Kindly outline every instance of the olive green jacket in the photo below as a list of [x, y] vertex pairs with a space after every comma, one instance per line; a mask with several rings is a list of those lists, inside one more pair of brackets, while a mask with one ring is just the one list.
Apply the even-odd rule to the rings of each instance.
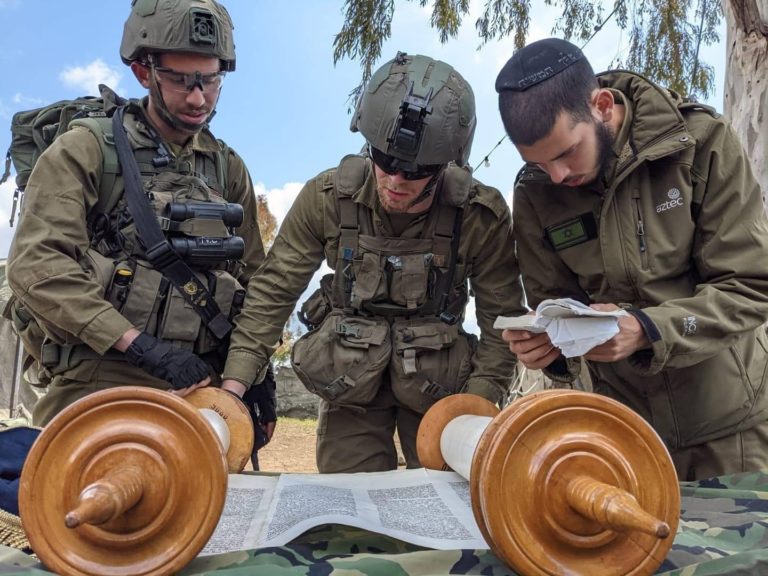
[[[132, 325], [102, 295], [103, 289], [82, 264], [90, 240], [86, 219], [98, 203], [103, 159], [101, 148], [93, 132], [83, 127], [74, 127], [54, 141], [37, 161], [25, 192], [23, 215], [18, 225], [8, 259], [8, 281], [15, 295], [39, 323], [44, 323], [50, 331], [68, 340], [72, 337], [83, 342], [99, 354], [104, 354]], [[229, 193], [228, 201], [242, 204], [244, 211], [244, 223], [236, 232], [245, 241], [244, 270], [240, 279], [244, 285], [263, 260], [264, 252], [258, 228], [256, 201], [250, 176], [241, 158], [229, 148], [227, 181]], [[180, 160], [189, 159], [194, 167], [194, 153], [213, 154], [222, 149], [220, 143], [207, 130], [195, 135], [177, 155]], [[126, 126], [131, 138], [150, 138], [143, 125], [130, 114], [126, 114]]]
[[[334, 182], [336, 168], [318, 175], [306, 184], [293, 204], [263, 265], [249, 286], [244, 306], [237, 320], [223, 377], [235, 379], [247, 385], [251, 385], [266, 365], [298, 300], [325, 258], [330, 268], [335, 267], [339, 238], [339, 214]], [[454, 285], [461, 286], [470, 280], [476, 304], [476, 313], [481, 334], [467, 391], [497, 401], [509, 385], [514, 372], [515, 358], [492, 325], [497, 315], [513, 315], [525, 312], [514, 249], [508, 205], [497, 190], [473, 180], [463, 219]], [[382, 218], [371, 164], [368, 160], [364, 182], [352, 198], [355, 203], [363, 204], [373, 211], [373, 228], [383, 235], [394, 236], [386, 217]], [[419, 218], [402, 233], [401, 237], [418, 237], [425, 220]], [[439, 181], [435, 192], [439, 201], [442, 188]], [[446, 170], [462, 170], [452, 166]]]
[[526, 165], [515, 188], [513, 214], [521, 270], [529, 304], [534, 307], [545, 298], [574, 297], [586, 303], [630, 304], [653, 346], [617, 363], [590, 363], [596, 391], [619, 398], [648, 419], [671, 449], [686, 447], [748, 428], [768, 418], [768, 344], [764, 324], [768, 316], [768, 226], [759, 189], [738, 139], [727, 122], [705, 106], [683, 104], [680, 98], [639, 76], [622, 71], [598, 76], [601, 86], [613, 89], [627, 111], [604, 182], [578, 188], [554, 185], [543, 171]]

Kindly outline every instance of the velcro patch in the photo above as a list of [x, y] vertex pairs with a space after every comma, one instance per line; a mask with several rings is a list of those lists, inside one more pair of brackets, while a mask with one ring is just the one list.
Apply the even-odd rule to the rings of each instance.
[[597, 224], [593, 213], [589, 212], [579, 216], [546, 228], [545, 231], [546, 238], [550, 245], [557, 251], [572, 247], [586, 242], [597, 237]]

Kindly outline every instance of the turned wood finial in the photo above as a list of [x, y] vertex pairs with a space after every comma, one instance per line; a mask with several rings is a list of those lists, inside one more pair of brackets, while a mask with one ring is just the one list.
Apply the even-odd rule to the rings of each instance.
[[440, 401], [425, 414], [416, 440], [422, 465], [439, 469], [452, 468], [469, 478], [473, 512], [480, 529], [494, 553], [520, 573], [528, 575], [650, 575], [657, 569], [670, 549], [679, 520], [680, 496], [676, 473], [669, 454], [653, 429], [638, 415], [618, 402], [596, 394], [567, 390], [551, 390], [532, 394], [516, 401], [495, 416], [492, 404], [478, 398], [459, 394]]
[[[22, 473], [19, 492], [20, 515], [33, 550], [48, 568], [61, 574], [122, 576], [165, 575], [178, 571], [199, 553], [214, 531], [222, 511], [226, 495], [228, 471], [240, 471], [250, 455], [253, 441], [252, 423], [245, 407], [228, 393], [216, 388], [199, 389], [184, 400], [166, 392], [143, 387], [124, 386], [94, 393], [67, 407], [44, 428], [28, 455]], [[198, 408], [208, 408], [210, 424]]]

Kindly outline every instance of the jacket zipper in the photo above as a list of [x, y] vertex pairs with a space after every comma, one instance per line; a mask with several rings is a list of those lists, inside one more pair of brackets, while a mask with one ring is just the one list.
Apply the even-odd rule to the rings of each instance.
[[638, 189], [634, 189], [632, 194], [636, 215], [636, 233], [638, 237], [638, 241], [641, 260], [641, 265], [643, 270], [649, 270], [649, 265], [646, 236], [643, 218], [641, 210], [639, 193]]

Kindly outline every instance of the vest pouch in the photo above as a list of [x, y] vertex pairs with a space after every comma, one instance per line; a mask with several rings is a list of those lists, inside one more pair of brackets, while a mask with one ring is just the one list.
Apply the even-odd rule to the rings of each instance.
[[410, 310], [414, 310], [425, 304], [430, 295], [430, 289], [433, 285], [431, 265], [433, 254], [409, 254], [400, 256], [388, 256], [387, 261], [387, 268], [389, 272], [389, 293], [391, 301]]
[[[165, 300], [165, 306], [158, 324], [156, 336], [160, 339], [170, 341], [176, 345], [191, 350], [196, 342], [201, 327], [202, 319], [191, 304], [187, 302], [178, 289], [169, 283]], [[195, 274], [207, 285], [205, 278], [200, 273]]]
[[384, 256], [371, 252], [366, 252], [352, 260], [354, 280], [350, 297], [352, 306], [359, 309], [363, 302], [387, 301], [387, 281], [383, 271]]
[[334, 311], [326, 317], [318, 328], [304, 335], [294, 343], [291, 356], [291, 362], [297, 376], [308, 390], [330, 403], [340, 405], [365, 406], [372, 401], [378, 390], [392, 350], [388, 323], [382, 319], [371, 319], [345, 315], [342, 311]]
[[139, 260], [136, 264], [129, 289], [120, 313], [133, 324], [137, 329], [154, 335], [157, 328], [157, 317], [160, 304], [166, 296], [168, 281], [164, 279], [161, 273], [151, 267], [147, 261]]
[[397, 400], [409, 409], [422, 414], [439, 399], [462, 391], [471, 372], [471, 359], [477, 347], [477, 338], [473, 335], [462, 332], [458, 324], [450, 325], [435, 318], [418, 318], [409, 320], [398, 320], [393, 323], [392, 329], [393, 351], [389, 368], [392, 390]]

